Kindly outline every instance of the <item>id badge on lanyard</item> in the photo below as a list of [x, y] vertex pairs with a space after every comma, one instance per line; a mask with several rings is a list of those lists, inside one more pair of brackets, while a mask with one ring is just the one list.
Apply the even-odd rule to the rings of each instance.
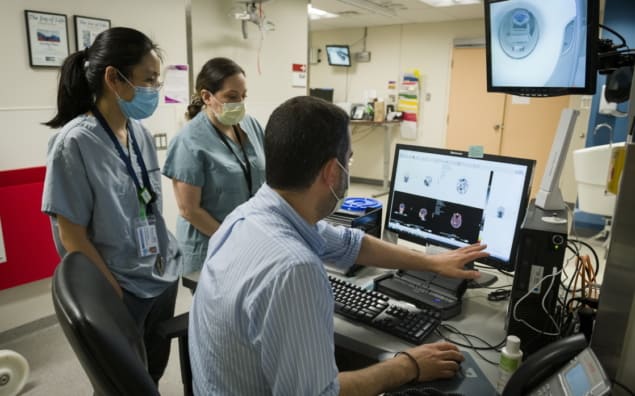
[[145, 205], [146, 207], [145, 199], [142, 192], [140, 195], [140, 211], [139, 216], [135, 220], [134, 225], [137, 247], [138, 256], [141, 258], [159, 254], [159, 245], [156, 226], [156, 217], [153, 215], [146, 215]]

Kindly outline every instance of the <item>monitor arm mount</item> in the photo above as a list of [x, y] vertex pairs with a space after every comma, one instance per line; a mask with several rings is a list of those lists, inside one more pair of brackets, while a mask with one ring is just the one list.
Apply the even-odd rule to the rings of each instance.
[[603, 38], [598, 40], [597, 47], [598, 51], [597, 60], [597, 72], [602, 75], [607, 75], [605, 98], [608, 102], [620, 103], [628, 100], [630, 95], [630, 88], [633, 75], [633, 68], [635, 64], [635, 50], [629, 48], [626, 43], [625, 39], [617, 32], [603, 25], [599, 26], [612, 33], [622, 41], [619, 45], [614, 44], [612, 40]]

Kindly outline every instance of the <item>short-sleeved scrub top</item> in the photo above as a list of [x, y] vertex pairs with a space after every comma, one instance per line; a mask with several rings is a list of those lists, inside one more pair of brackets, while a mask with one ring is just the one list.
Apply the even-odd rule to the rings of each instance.
[[[137, 121], [129, 120], [128, 131], [135, 137], [145, 164], [153, 191], [157, 194], [157, 200], [151, 204], [155, 219], [159, 250], [163, 264], [157, 265], [158, 254], [139, 258], [135, 233], [135, 220], [140, 217], [141, 208], [135, 184], [116, 148], [107, 133], [93, 115], [81, 115], [69, 122], [49, 140], [46, 175], [43, 196], [42, 211], [50, 215], [56, 247], [61, 257], [66, 253], [60, 242], [56, 216], [61, 215], [73, 223], [86, 227], [89, 238], [122, 288], [141, 298], [156, 297], [177, 280], [182, 272], [178, 243], [168, 231], [162, 214], [161, 185], [161, 175], [154, 144], [148, 131]], [[138, 180], [143, 184], [142, 173], [129, 137], [129, 147], [123, 150], [129, 155]]]
[[[245, 172], [238, 161], [242, 161], [244, 166], [244, 154], [239, 144], [230, 139], [226, 139], [229, 148], [224, 142], [205, 112], [201, 111], [171, 140], [162, 172], [165, 176], [192, 185], [201, 187], [201, 208], [205, 209], [213, 218], [220, 222], [235, 208], [252, 197], [265, 181], [264, 131], [256, 119], [248, 115], [239, 124], [248, 137], [248, 141], [243, 141], [243, 146], [250, 165], [252, 186], [251, 191], [249, 190]], [[182, 217], [178, 215], [176, 236], [183, 254], [184, 274], [200, 270], [206, 256], [209, 237], [198, 231], [195, 227]]]

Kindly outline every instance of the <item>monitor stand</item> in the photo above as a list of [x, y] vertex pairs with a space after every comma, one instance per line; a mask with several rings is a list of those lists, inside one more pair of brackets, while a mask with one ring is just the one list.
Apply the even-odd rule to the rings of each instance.
[[496, 275], [484, 273], [481, 270], [480, 277], [472, 280], [468, 282], [468, 288], [481, 288], [488, 287], [498, 281], [498, 277]]
[[[480, 271], [479, 270], [480, 274], [479, 278], [469, 281], [467, 287], [476, 289], [479, 288], [483, 288], [488, 287], [498, 281], [498, 276]], [[466, 269], [475, 269], [474, 262], [471, 262], [466, 265]]]

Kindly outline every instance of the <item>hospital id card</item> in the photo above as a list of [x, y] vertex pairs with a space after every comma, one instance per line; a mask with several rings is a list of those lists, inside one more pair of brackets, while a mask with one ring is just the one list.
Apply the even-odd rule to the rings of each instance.
[[138, 251], [138, 257], [145, 257], [157, 254], [159, 253], [158, 240], [156, 228], [156, 220], [154, 216], [151, 215], [144, 218], [140, 217], [135, 220], [135, 232]]

